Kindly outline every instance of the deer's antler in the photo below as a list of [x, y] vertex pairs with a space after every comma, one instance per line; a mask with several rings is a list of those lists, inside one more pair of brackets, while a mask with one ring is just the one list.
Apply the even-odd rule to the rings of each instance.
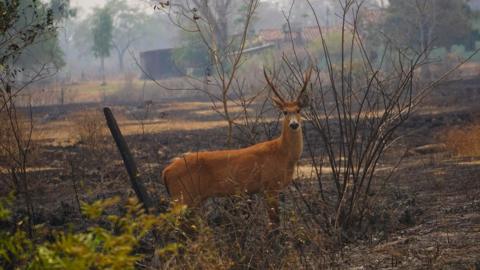
[[276, 89], [276, 88], [271, 81], [268, 76], [265, 68], [263, 69], [265, 78], [268, 84], [274, 93], [280, 100], [281, 101], [284, 103], [285, 103], [285, 100], [283, 98]]
[[297, 101], [301, 99], [308, 86], [308, 84], [310, 81], [311, 75], [313, 71], [313, 67], [311, 64], [308, 69], [304, 78], [304, 81], [303, 86], [297, 98]]

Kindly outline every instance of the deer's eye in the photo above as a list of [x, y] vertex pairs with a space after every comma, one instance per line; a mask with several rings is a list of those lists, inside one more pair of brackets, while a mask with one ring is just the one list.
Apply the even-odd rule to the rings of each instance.
[[286, 115], [289, 113], [287, 111], [283, 111], [283, 114]]

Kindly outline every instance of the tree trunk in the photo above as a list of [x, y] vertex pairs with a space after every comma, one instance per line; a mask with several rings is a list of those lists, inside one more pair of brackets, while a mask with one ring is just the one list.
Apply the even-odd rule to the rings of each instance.
[[222, 57], [225, 52], [228, 45], [228, 8], [230, 4], [230, 1], [226, 1], [218, 4], [219, 5], [217, 9], [218, 15], [218, 20], [216, 24], [215, 35], [216, 33], [217, 44], [216, 44], [219, 51]]
[[117, 54], [119, 66], [119, 70], [123, 75], [124, 71], [124, 56], [126, 51], [126, 47], [125, 49], [117, 49]]
[[65, 92], [65, 88], [62, 84], [60, 92], [60, 102], [62, 106], [64, 105], [65, 101], [65, 96], [64, 98]]
[[144, 208], [148, 213], [151, 208], [153, 208], [153, 202], [145, 187], [140, 179], [138, 170], [136, 164], [127, 144], [119, 128], [111, 110], [107, 106], [104, 109], [104, 114], [109, 128], [124, 162], [125, 167], [130, 178], [130, 182], [132, 187], [140, 202], [143, 204]]
[[123, 74], [124, 72], [124, 52], [123, 52], [118, 56], [119, 58], [119, 68], [121, 73]]
[[105, 69], [104, 58], [105, 57], [101, 57], [101, 67], [102, 81], [102, 85], [106, 85]]

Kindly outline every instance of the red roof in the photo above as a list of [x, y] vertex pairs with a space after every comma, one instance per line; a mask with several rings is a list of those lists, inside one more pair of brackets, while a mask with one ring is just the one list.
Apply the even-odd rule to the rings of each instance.
[[261, 29], [259, 33], [259, 37], [265, 42], [267, 43], [272, 42], [283, 41], [285, 38], [285, 33], [280, 29]]
[[[289, 39], [288, 35], [286, 39], [284, 31], [281, 29], [264, 29], [259, 31], [259, 36], [262, 41], [266, 43], [273, 42], [279, 42]], [[320, 32], [317, 26], [310, 26], [306, 27], [303, 27], [301, 35], [306, 42], [315, 40], [320, 39]], [[326, 27], [322, 27], [323, 34], [335, 31], [338, 27], [332, 27], [328, 28]]]
[[[319, 39], [321, 38], [320, 32], [317, 26], [312, 26], [308, 27], [305, 27], [303, 30], [303, 36], [306, 41], [311, 41]], [[321, 30], [324, 31], [324, 29]]]

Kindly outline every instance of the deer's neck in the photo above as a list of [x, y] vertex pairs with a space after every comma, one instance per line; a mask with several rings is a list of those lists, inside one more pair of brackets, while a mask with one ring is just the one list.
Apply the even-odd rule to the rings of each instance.
[[280, 141], [282, 151], [286, 156], [288, 158], [289, 164], [293, 165], [299, 160], [303, 150], [303, 136], [301, 127], [296, 131], [292, 130], [288, 125], [288, 123], [283, 123], [282, 133], [279, 139]]

